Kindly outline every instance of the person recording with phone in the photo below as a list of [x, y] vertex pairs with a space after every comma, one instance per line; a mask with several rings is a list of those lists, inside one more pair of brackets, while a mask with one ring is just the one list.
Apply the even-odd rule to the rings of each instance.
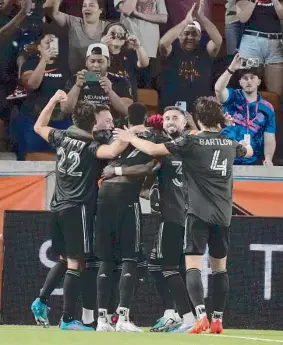
[[88, 48], [86, 56], [86, 69], [80, 71], [68, 81], [66, 87], [68, 94], [68, 100], [61, 104], [61, 109], [64, 113], [69, 114], [73, 112], [78, 101], [83, 99], [88, 101], [95, 105], [100, 105], [102, 104], [110, 106], [113, 118], [117, 120], [122, 117], [126, 117], [128, 113], [128, 107], [133, 103], [130, 83], [127, 79], [121, 76], [108, 72], [111, 63], [109, 51], [106, 45], [102, 44], [91, 44]]
[[[242, 67], [252, 65], [252, 61], [243, 61], [237, 53], [230, 65], [217, 81], [215, 85], [215, 91], [217, 99], [223, 104], [225, 112], [229, 113], [234, 122], [234, 126], [227, 126], [222, 131], [223, 134], [231, 139], [251, 145], [255, 154], [248, 158], [236, 158], [234, 164], [245, 165], [252, 165], [263, 164], [271, 167], [276, 146], [275, 131], [276, 133], [276, 116], [272, 105], [268, 102], [258, 93], [258, 89], [261, 83], [259, 68], [255, 67], [247, 68]], [[239, 83], [242, 88], [236, 89], [226, 88], [232, 76], [237, 72]]]
[[[38, 116], [47, 103], [51, 96], [59, 89], [63, 89], [69, 77], [69, 70], [63, 55], [60, 50], [60, 44], [58, 39], [48, 25], [42, 27], [41, 37], [37, 43], [38, 54], [30, 56], [21, 69], [21, 84], [27, 89], [28, 93], [27, 97], [20, 109], [20, 113], [15, 115], [11, 122], [11, 130], [15, 138], [18, 145], [18, 159], [23, 160], [26, 152], [37, 152], [41, 151], [46, 152], [53, 151], [50, 145], [34, 132], [33, 127]], [[59, 104], [53, 112], [51, 120], [53, 128], [64, 129], [70, 126], [71, 122], [70, 118], [63, 117]]]
[[101, 42], [107, 46], [109, 50], [111, 63], [108, 71], [115, 74], [121, 75], [129, 79], [132, 88], [132, 92], [134, 101], [137, 101], [138, 75], [140, 69], [145, 68], [149, 65], [149, 59], [145, 50], [136, 36], [130, 34], [124, 25], [119, 23], [111, 23], [105, 28]]

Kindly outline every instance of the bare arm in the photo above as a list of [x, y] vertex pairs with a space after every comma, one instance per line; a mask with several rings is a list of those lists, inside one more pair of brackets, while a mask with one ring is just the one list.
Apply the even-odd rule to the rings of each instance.
[[237, 53], [232, 62], [226, 71], [220, 76], [215, 85], [215, 93], [217, 98], [221, 103], [225, 103], [227, 101], [229, 94], [227, 87], [233, 73], [240, 68], [241, 64], [241, 62], [239, 54], [238, 55]]
[[161, 55], [165, 57], [169, 55], [171, 53], [172, 49], [172, 44], [180, 35], [183, 31], [187, 25], [193, 23], [193, 13], [196, 7], [196, 4], [194, 4], [191, 9], [187, 14], [186, 18], [181, 22], [167, 32], [161, 39], [159, 43], [159, 50]]
[[135, 11], [137, 3], [137, 0], [123, 0], [119, 3], [118, 7], [120, 12], [125, 15], [128, 16], [129, 16]]
[[116, 168], [110, 165], [105, 168], [102, 174], [103, 181], [104, 180], [110, 179], [116, 176], [136, 177], [141, 178], [148, 176], [152, 174], [158, 169], [159, 169], [160, 165], [159, 163], [155, 163], [155, 161], [148, 162], [150, 163], [131, 166], [124, 166]]
[[27, 71], [22, 74], [21, 77], [21, 81], [23, 85], [25, 88], [34, 90], [38, 89], [40, 85], [42, 82], [44, 75], [47, 62], [43, 59], [41, 59], [35, 70], [31, 71]]
[[44, 5], [45, 10], [48, 15], [49, 16], [55, 21], [57, 25], [61, 27], [65, 27], [67, 24], [67, 15], [59, 11], [60, 3], [61, 5], [62, 0], [47, 0]]
[[39, 116], [34, 126], [34, 131], [39, 135], [46, 141], [48, 142], [49, 135], [50, 131], [54, 128], [48, 126], [52, 113], [57, 103], [66, 101], [66, 95], [64, 91], [58, 90], [55, 94], [49, 101]]
[[73, 112], [75, 108], [79, 98], [81, 90], [81, 88], [75, 84], [72, 88], [67, 95], [67, 101], [61, 104], [61, 111], [64, 113], [69, 114]]
[[21, 9], [14, 18], [10, 20], [7, 24], [0, 29], [0, 45], [4, 43], [6, 39], [13, 35], [16, 30], [18, 30], [19, 27], [26, 17], [26, 15], [25, 11]]
[[149, 59], [145, 50], [142, 46], [139, 46], [136, 50], [137, 57], [138, 59], [137, 63], [137, 67], [142, 68], [146, 68], [149, 64]]
[[236, 10], [237, 16], [241, 23], [246, 23], [250, 18], [256, 6], [258, 0], [254, 3], [250, 1], [242, 0], [236, 3]]
[[109, 93], [109, 97], [111, 105], [116, 111], [125, 116], [129, 115], [128, 114], [128, 107], [134, 102], [129, 98], [124, 97], [119, 97], [112, 89]]
[[134, 17], [136, 17], [152, 23], [162, 24], [163, 23], [167, 23], [168, 17], [168, 15], [166, 14], [153, 14], [143, 13], [136, 11], [133, 12]]
[[121, 152], [123, 152], [128, 145], [128, 143], [125, 143], [119, 140], [115, 140], [114, 142], [109, 145], [102, 145], [97, 149], [96, 156], [99, 159], [113, 159], [118, 156]]
[[282, 20], [283, 20], [283, 7], [282, 3], [278, 0], [272, 0], [275, 10], [279, 19]]
[[131, 139], [131, 141], [130, 143], [139, 150], [149, 155], [154, 156], [161, 156], [170, 154], [170, 152], [169, 152], [164, 144], [156, 144], [146, 140], [141, 139], [135, 136]]
[[201, 0], [200, 3], [198, 11], [198, 16], [200, 21], [203, 25], [205, 29], [211, 40], [208, 42], [207, 46], [207, 50], [210, 56], [215, 57], [218, 53], [221, 47], [222, 43], [223, 40], [221, 35], [217, 28], [205, 15], [205, 7], [204, 0]]
[[264, 153], [265, 161], [267, 161], [272, 162], [276, 147], [276, 143], [275, 134], [265, 132], [264, 135]]

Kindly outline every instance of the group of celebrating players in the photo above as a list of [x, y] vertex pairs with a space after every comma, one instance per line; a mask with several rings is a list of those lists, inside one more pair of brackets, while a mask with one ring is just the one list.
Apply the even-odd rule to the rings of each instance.
[[[57, 104], [66, 101], [66, 94], [59, 90], [50, 100], [40, 115], [33, 129], [57, 150], [56, 172], [56, 184], [51, 206], [53, 217], [52, 249], [60, 258], [54, 267], [50, 270], [39, 296], [33, 303], [31, 308], [37, 323], [48, 327], [48, 299], [63, 277], [63, 315], [59, 325], [61, 330], [85, 330], [131, 332], [143, 332], [130, 319], [129, 313], [132, 300], [147, 268], [151, 273], [166, 310], [152, 330], [196, 334], [204, 332], [219, 333], [223, 331], [222, 320], [226, 297], [229, 289], [229, 280], [226, 268], [226, 261], [229, 244], [229, 230], [232, 214], [233, 163], [236, 156], [247, 157], [254, 155], [251, 146], [231, 140], [221, 134], [222, 127], [228, 125], [221, 105], [214, 97], [200, 97], [195, 104], [194, 120], [199, 130], [190, 131], [185, 111], [175, 106], [165, 108], [163, 116], [163, 130], [146, 126], [146, 107], [140, 104], [133, 104], [129, 109], [128, 128], [92, 132], [98, 113], [97, 107], [85, 101], [80, 101], [72, 115], [73, 125], [66, 130], [57, 130], [48, 126], [52, 112]], [[142, 249], [142, 225], [139, 198], [145, 181], [150, 180], [150, 175], [157, 176], [157, 186], [160, 199], [161, 222], [148, 264]], [[202, 258], [208, 245], [213, 279], [212, 303], [213, 309], [211, 321], [207, 317], [201, 276]], [[76, 320], [76, 303], [82, 291], [83, 305], [82, 322]], [[119, 280], [119, 302], [116, 306], [116, 295]], [[117, 308], [117, 320], [112, 316]]]

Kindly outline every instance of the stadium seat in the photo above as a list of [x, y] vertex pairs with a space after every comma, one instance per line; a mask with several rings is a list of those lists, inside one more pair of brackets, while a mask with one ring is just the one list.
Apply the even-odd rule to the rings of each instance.
[[25, 156], [25, 160], [28, 161], [55, 161], [56, 159], [56, 154], [51, 152], [33, 152], [31, 153], [27, 153]]
[[277, 93], [266, 91], [261, 91], [260, 93], [262, 97], [272, 104], [274, 108], [276, 115], [276, 117], [277, 123], [281, 123], [283, 119], [281, 114], [280, 111], [280, 97]]
[[158, 112], [159, 104], [159, 97], [157, 91], [153, 89], [138, 89], [137, 94], [138, 102], [145, 104], [148, 107], [149, 111], [154, 112], [154, 113]]

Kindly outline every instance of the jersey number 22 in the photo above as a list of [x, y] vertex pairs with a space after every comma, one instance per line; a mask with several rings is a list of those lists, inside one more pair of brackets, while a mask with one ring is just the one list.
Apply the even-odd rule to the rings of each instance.
[[[78, 152], [73, 151], [69, 152], [67, 158], [64, 150], [61, 146], [57, 151], [57, 155], [61, 157], [57, 165], [57, 167], [58, 171], [64, 174], [71, 176], [78, 177], [82, 176], [82, 172], [73, 171], [79, 166], [80, 162], [80, 156]], [[66, 159], [69, 159], [71, 163], [69, 167], [66, 169], [62, 167], [65, 166], [66, 163]]]

